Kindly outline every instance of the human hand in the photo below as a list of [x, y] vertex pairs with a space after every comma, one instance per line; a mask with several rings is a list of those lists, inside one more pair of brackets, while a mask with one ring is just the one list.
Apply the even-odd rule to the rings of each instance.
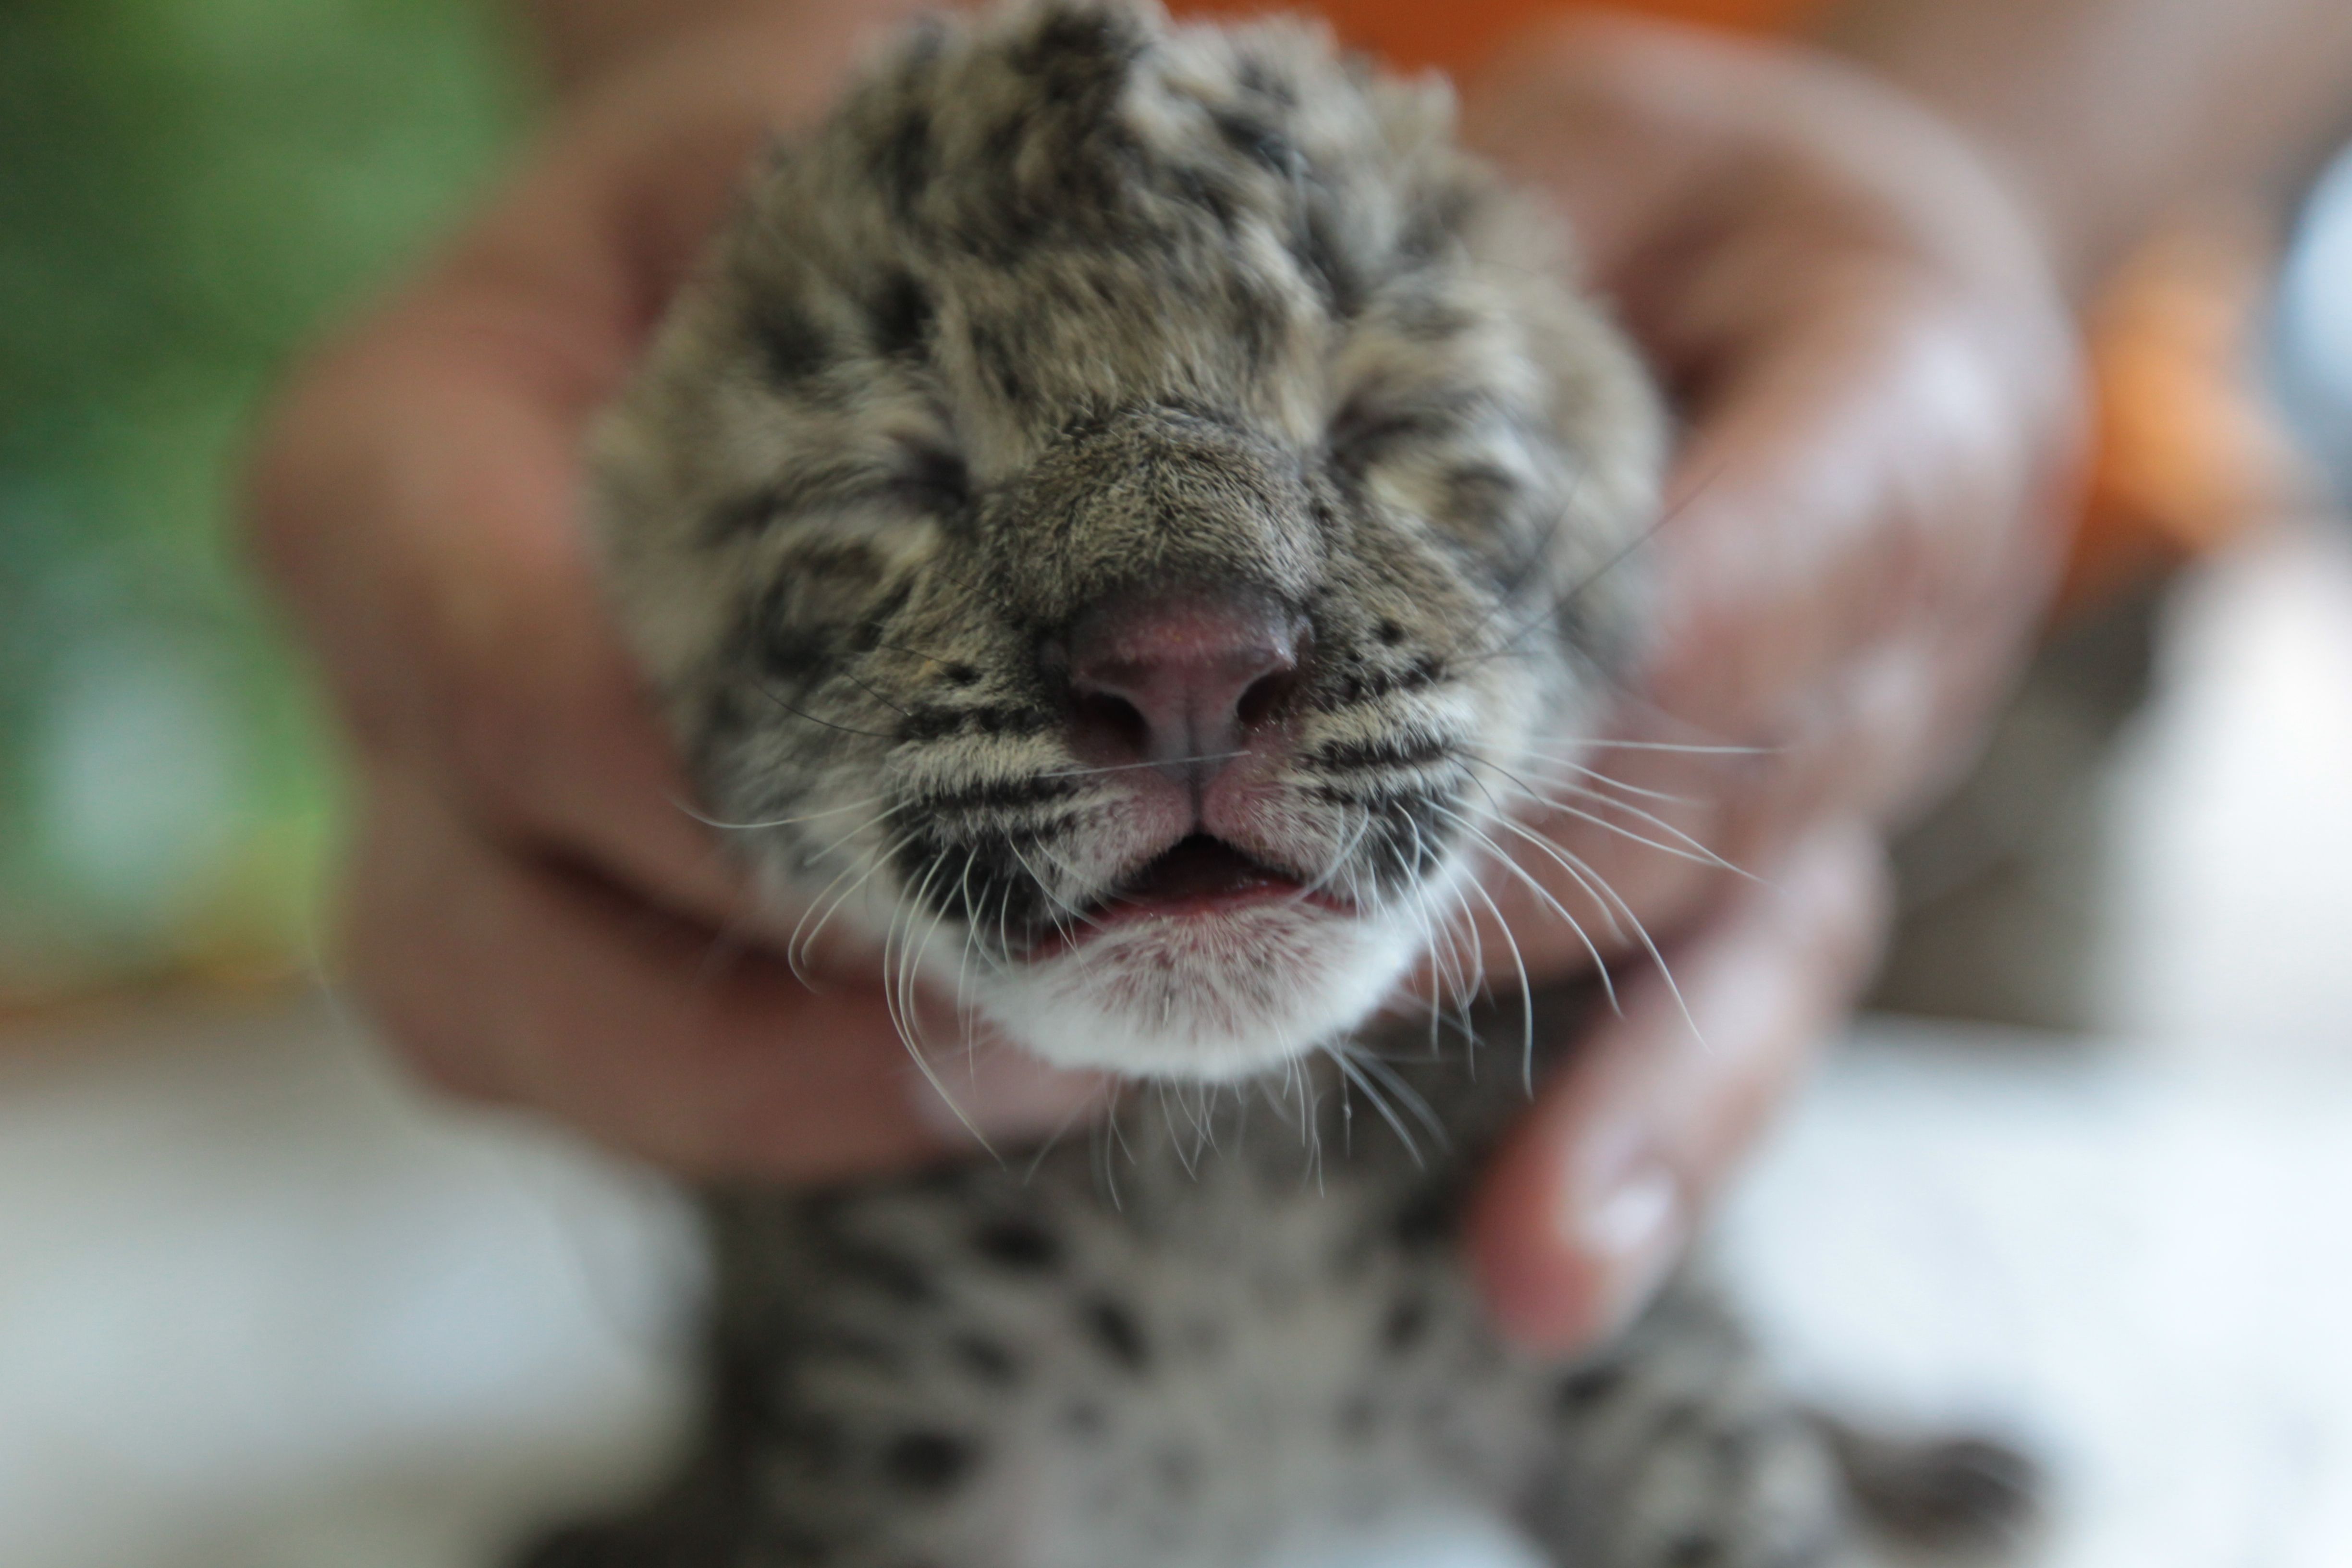
[[[2042, 317], [2033, 265], [1966, 221], [1928, 221], [1953, 189], [2005, 217], [1960, 158], [1896, 109], [1785, 62], [1640, 29], [1559, 34], [1480, 94], [1475, 121], [1525, 175], [1556, 184], [1597, 264], [1686, 397], [1696, 432], [1684, 472], [1703, 479], [1660, 537], [1669, 628], [1639, 689], [1678, 725], [1630, 705], [1620, 739], [1719, 734], [1775, 748], [1759, 756], [1612, 751], [1618, 778], [1693, 797], [1675, 826], [1760, 868], [1809, 828], [1808, 872], [1780, 877], [1784, 911], [1760, 896], [1725, 905], [1673, 962], [1710, 1046], [1696, 1047], [1663, 985], [1646, 980], [1507, 1150], [1479, 1210], [1478, 1251], [1507, 1321], [1530, 1339], [1573, 1340], [1637, 1298], [1696, 1203], [1850, 984], [1870, 942], [1871, 823], [1924, 772], [1925, 744], [1889, 720], [1945, 735], [1991, 685], [2034, 600], [2032, 492], [2065, 446], [2064, 328]], [[327, 665], [354, 735], [367, 802], [350, 887], [352, 981], [422, 1073], [455, 1091], [540, 1105], [614, 1143], [689, 1171], [807, 1179], [907, 1160], [940, 1147], [945, 1114], [912, 1078], [877, 987], [810, 993], [755, 948], [715, 963], [713, 935], [744, 918], [742, 889], [682, 803], [688, 792], [602, 613], [571, 510], [581, 425], [612, 391], [761, 132], [821, 106], [855, 29], [793, 17], [791, 36], [729, 31], [606, 83], [425, 279], [322, 359], [287, 404], [259, 465], [257, 543]], [[1538, 825], [1588, 858], [1662, 931], [1721, 901], [1714, 879], [1567, 820]], [[1086, 1091], [1005, 1058], [957, 1093], [992, 1128], [1050, 1123]], [[1558, 973], [1582, 952], [1515, 885], [1496, 895], [1534, 968]], [[1832, 145], [1890, 119], [1938, 157]], [[1890, 712], [1888, 668], [1934, 685], [1938, 714]], [[1754, 77], [1694, 113], [1690, 71]], [[1647, 1177], [1628, 1186], [1597, 1179], [1627, 1136]], [[1615, 1249], [1568, 1238], [1597, 1197]], [[1716, 200], [1717, 184], [1753, 167], [1740, 208]]]
[[[747, 895], [710, 837], [683, 808], [691, 795], [604, 610], [574, 506], [583, 425], [617, 388], [652, 321], [708, 237], [761, 138], [824, 109], [858, 36], [908, 5], [769, 6], [606, 74], [550, 132], [477, 222], [411, 287], [325, 352], [299, 378], [265, 437], [255, 473], [256, 552], [326, 673], [350, 734], [362, 799], [357, 846], [345, 879], [347, 982], [423, 1077], [455, 1093], [547, 1110], [612, 1144], [688, 1172], [813, 1179], [918, 1159], [962, 1134], [911, 1068], [877, 983], [862, 975], [812, 992], [756, 944], [725, 940], [747, 919]], [[955, 1090], [959, 1108], [994, 1131], [1054, 1125], [1085, 1089], [1007, 1058]]]
[[2042, 606], [2062, 542], [2084, 413], [2070, 321], [2022, 210], [1953, 132], [1825, 57], [1597, 16], [1563, 20], [1517, 40], [1466, 95], [1469, 136], [1516, 177], [1553, 193], [1574, 226], [1594, 284], [1616, 300], [1673, 395], [1685, 429], [1653, 554], [1660, 579], [1657, 636], [1577, 792], [1528, 825], [1558, 850], [1512, 838], [1517, 870], [1494, 879], [1481, 951], [1518, 953], [1538, 979], [1591, 967], [1585, 942], [1550, 906], [1554, 900], [1611, 958], [1639, 957], [1654, 932], [1666, 962], [1622, 985], [1622, 1016], [1601, 1025], [1506, 1143], [1472, 1215], [1474, 1261], [1507, 1331], [1528, 1343], [1560, 1350], [1590, 1342], [1640, 1305], [1684, 1248], [1700, 1210], [1861, 985], [1884, 926], [1880, 835], [1966, 760]]

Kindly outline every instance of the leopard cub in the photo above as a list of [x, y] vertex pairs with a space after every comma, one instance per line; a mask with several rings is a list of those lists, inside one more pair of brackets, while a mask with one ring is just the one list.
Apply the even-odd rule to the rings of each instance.
[[[2020, 1473], [1997, 1449], [1949, 1447], [1900, 1464], [1798, 1411], [1711, 1296], [1685, 1281], [1599, 1354], [1568, 1364], [1513, 1351], [1490, 1332], [1455, 1256], [1458, 1194], [1525, 1087], [1374, 1013], [1448, 927], [1511, 807], [1561, 772], [1643, 620], [1636, 545], [1655, 509], [1664, 423], [1637, 360], [1568, 276], [1552, 225], [1455, 144], [1445, 88], [1381, 76], [1299, 21], [1176, 26], [1144, 0], [1036, 0], [916, 29], [869, 63], [828, 122], [772, 153], [594, 442], [593, 503], [612, 596], [711, 812], [757, 878], [784, 946], [842, 939], [878, 949], [902, 1005], [926, 986], [1044, 1058], [1137, 1083], [1088, 1141], [820, 1191], [713, 1193], [718, 1268], [709, 1423], [687, 1472], [644, 1513], [559, 1536], [540, 1563], [745, 1568], [1262, 1568], [1373, 1561], [1431, 1518], [1472, 1521], [1505, 1560], [1579, 1568], [1801, 1568], [1874, 1561], [1890, 1516], [1952, 1540], [1983, 1540], [2014, 1510]], [[1541, 994], [1469, 1015], [1470, 1033], [1540, 1043], [1571, 1032], [1575, 999]]]

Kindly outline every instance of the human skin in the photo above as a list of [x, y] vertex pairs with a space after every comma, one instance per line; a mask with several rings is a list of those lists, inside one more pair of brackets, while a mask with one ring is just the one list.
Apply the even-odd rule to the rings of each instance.
[[[1571, 17], [1520, 38], [1465, 89], [1465, 131], [1520, 178], [1551, 192], [1576, 226], [1594, 285], [1615, 299], [1673, 391], [1685, 430], [1655, 549], [1662, 582], [1656, 636], [1595, 766], [1661, 796], [1617, 826], [1708, 853], [1677, 858], [1566, 813], [1534, 825], [1606, 876], [1667, 962], [1628, 965], [1622, 998], [1499, 1152], [1473, 1211], [1472, 1254], [1503, 1326], [1528, 1343], [1568, 1349], [1604, 1331], [1643, 1300], [1743, 1147], [1850, 1002], [1882, 930], [1881, 837], [1961, 763], [2033, 624], [2060, 548], [2082, 415], [2065, 298], [2131, 219], [2101, 208], [2097, 238], [2056, 219], [2066, 182], [2026, 183], [2000, 117], [1952, 89], [1945, 118], [1827, 56], [1601, 17]], [[761, 137], [819, 115], [862, 37], [912, 5], [552, 0], [538, 8], [563, 101], [520, 169], [423, 275], [324, 347], [297, 379], [262, 440], [251, 539], [344, 718], [361, 795], [343, 922], [349, 981], [419, 1074], [453, 1093], [532, 1106], [681, 1172], [811, 1181], [933, 1156], [965, 1135], [908, 1067], [878, 988], [852, 972], [811, 990], [742, 931], [746, 893], [713, 839], [681, 806], [689, 791], [601, 605], [574, 507], [583, 424], [616, 386]], [[994, 1052], [957, 1089], [961, 1112], [1007, 1134], [1050, 1129], [1093, 1090]], [[1497, 879], [1487, 953], [1515, 949], [1538, 979], [1576, 973], [1591, 957], [1521, 879]], [[1549, 857], [1529, 852], [1522, 868], [1585, 921], [1613, 959], [1645, 956], [1630, 918], [1610, 922]], [[1902, 74], [1904, 29], [1877, 14], [1847, 23]], [[1885, 5], [1930, 20], [1951, 6]]]

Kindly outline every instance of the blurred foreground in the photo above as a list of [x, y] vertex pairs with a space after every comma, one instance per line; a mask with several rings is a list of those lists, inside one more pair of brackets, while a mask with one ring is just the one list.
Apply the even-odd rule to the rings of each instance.
[[[13, 1064], [0, 1136], [0, 1561], [32, 1568], [486, 1568], [530, 1520], [637, 1485], [657, 1467], [688, 1402], [686, 1334], [695, 1277], [688, 1217], [661, 1188], [551, 1137], [423, 1114], [322, 1007], [263, 1020], [215, 1021], [198, 1041], [135, 1030], [79, 1058]], [[2352, 1071], [2154, 1062], [2127, 1051], [2057, 1052], [2042, 1038], [1883, 1020], [1866, 1025], [1780, 1138], [1727, 1220], [1734, 1269], [1802, 1380], [1835, 1404], [1898, 1423], [1956, 1420], [2020, 1434], [2053, 1466], [2062, 1522], [2052, 1568], [2335, 1568], [2352, 1558], [2352, 1352], [2339, 1314], [2352, 1289], [2352, 1238], [2336, 1212], [2352, 1182]]]

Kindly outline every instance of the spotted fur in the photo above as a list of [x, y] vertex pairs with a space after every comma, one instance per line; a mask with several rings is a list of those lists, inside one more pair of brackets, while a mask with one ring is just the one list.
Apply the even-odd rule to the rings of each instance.
[[[1454, 143], [1446, 89], [1379, 75], [1301, 22], [1174, 27], [1142, 0], [1028, 0], [985, 19], [932, 23], [873, 61], [829, 122], [773, 153], [595, 442], [595, 508], [614, 596], [714, 816], [759, 876], [787, 943], [840, 931], [884, 949], [902, 1003], [925, 977], [1036, 1053], [1160, 1085], [1036, 1165], [982, 1163], [817, 1194], [730, 1193], [712, 1200], [721, 1267], [710, 1426], [690, 1473], [649, 1515], [564, 1538], [547, 1563], [804, 1568], [1256, 1568], [1415, 1510], [1472, 1507], [1576, 1568], [1816, 1568], [1864, 1560], [1832, 1441], [1778, 1394], [1728, 1319], [1687, 1284], [1597, 1358], [1570, 1367], [1511, 1352], [1490, 1333], [1452, 1256], [1455, 1200], [1478, 1152], [1524, 1094], [1521, 1079], [1367, 1028], [1371, 1011], [1455, 908], [1501, 812], [1556, 772], [1642, 620], [1634, 547], [1654, 510], [1662, 424], [1636, 361], [1570, 276], [1551, 226]], [[1089, 764], [1074, 742], [1069, 638], [1090, 609], [1203, 588], [1278, 606], [1305, 651], [1257, 714], [1246, 810], [1171, 824], [1124, 769]], [[1325, 898], [1253, 907], [1181, 939], [1151, 921], [1068, 942], [1106, 899], [1201, 826]], [[1543, 1020], [1485, 1016], [1474, 1031], [1517, 1041], [1567, 1033], [1558, 997]]]
[[[1297, 23], [1174, 31], [1135, 6], [1034, 5], [986, 25], [935, 24], [868, 72], [822, 131], [779, 152], [597, 443], [598, 507], [616, 596], [718, 816], [735, 824], [784, 920], [892, 940], [1032, 1047], [1066, 1062], [1199, 1077], [1244, 1077], [1352, 1026], [1424, 943], [1496, 801], [1551, 769], [1529, 746], [1568, 736], [1591, 708], [1591, 666], [1623, 647], [1636, 575], [1615, 568], [1652, 510], [1659, 426], [1637, 365], [1596, 311], [1570, 294], [1549, 226], [1453, 145], [1444, 87], [1373, 77]], [[1314, 656], [1284, 701], [1291, 744], [1251, 849], [1351, 899], [1353, 918], [1308, 921], [1293, 911], [1160, 987], [1097, 984], [1114, 965], [1026, 961], [1164, 846], [1128, 819], [1129, 780], [1087, 770], [1068, 744], [1055, 646], [1083, 610], [1142, 585], [1248, 582], [1301, 616]]]

